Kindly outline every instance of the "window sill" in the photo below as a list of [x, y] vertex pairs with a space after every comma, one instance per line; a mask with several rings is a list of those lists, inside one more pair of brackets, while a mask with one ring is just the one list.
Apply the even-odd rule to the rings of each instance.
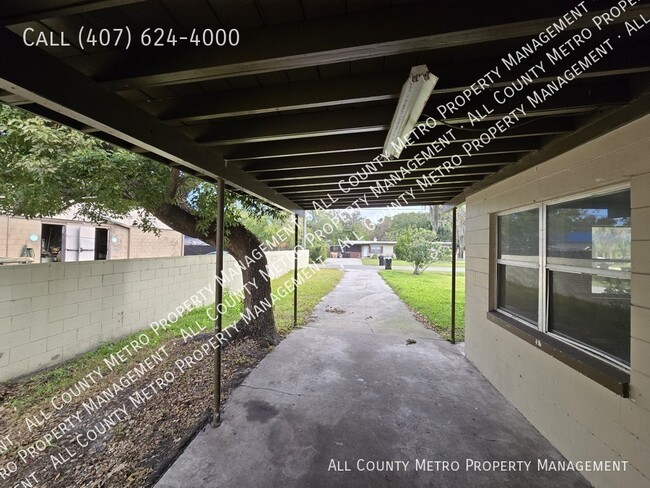
[[608, 389], [625, 398], [629, 398], [629, 384], [630, 378], [629, 374], [555, 338], [525, 325], [510, 317], [497, 311], [489, 311], [487, 315], [487, 319], [505, 329], [560, 361], [578, 371]]

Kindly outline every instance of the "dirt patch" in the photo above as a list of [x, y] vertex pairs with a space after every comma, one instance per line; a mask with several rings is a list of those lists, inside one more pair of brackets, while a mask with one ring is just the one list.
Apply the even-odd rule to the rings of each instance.
[[[11, 408], [12, 400], [20, 396], [21, 383], [0, 384], [0, 440], [6, 439], [0, 458], [0, 469], [10, 468], [11, 475], [0, 481], [0, 486], [13, 486], [32, 476], [39, 482], [33, 486], [62, 487], [151, 487], [211, 416], [212, 388], [212, 358], [206, 358], [184, 372], [175, 369], [175, 360], [189, 356], [206, 342], [206, 338], [185, 342], [179, 338], [165, 342], [166, 356], [149, 371], [142, 373], [132, 385], [118, 390], [110, 387], [134, 367], [148, 359], [153, 351], [142, 350], [130, 358], [126, 367], [112, 372], [106, 367], [102, 368], [103, 377], [89, 387], [58, 411], [49, 397], [26, 409]], [[222, 405], [232, 391], [269, 351], [250, 339], [241, 339], [223, 350], [223, 384]], [[175, 379], [140, 404], [134, 404], [130, 398], [161, 377], [168, 371], [174, 372]], [[98, 399], [108, 388], [115, 395], [96, 410], [89, 412], [82, 403]]]
[[344, 314], [345, 312], [345, 310], [337, 307], [332, 307], [328, 305], [325, 308], [325, 312], [337, 314]]

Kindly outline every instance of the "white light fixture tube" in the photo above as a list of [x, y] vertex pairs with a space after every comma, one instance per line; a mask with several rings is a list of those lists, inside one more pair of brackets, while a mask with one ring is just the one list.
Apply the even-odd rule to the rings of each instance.
[[405, 140], [417, 123], [432, 92], [439, 78], [430, 73], [426, 65], [419, 65], [412, 68], [408, 79], [402, 88], [396, 109], [383, 148], [383, 155], [389, 158], [399, 158], [404, 147]]

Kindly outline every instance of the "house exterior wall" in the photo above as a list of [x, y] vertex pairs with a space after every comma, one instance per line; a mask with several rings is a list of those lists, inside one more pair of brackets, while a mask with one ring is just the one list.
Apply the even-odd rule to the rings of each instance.
[[[129, 247], [129, 238], [131, 229], [116, 225], [110, 227], [108, 239], [109, 239], [108, 246], [109, 250], [108, 255], [108, 259], [112, 260], [119, 259], [127, 259], [131, 258]], [[117, 238], [117, 242], [112, 242], [113, 237]]]
[[140, 258], [170, 256], [183, 256], [183, 235], [173, 230], [161, 230], [158, 236], [152, 233], [143, 231], [134, 227], [128, 228], [129, 234], [130, 258]]
[[[205, 298], [196, 293], [214, 283], [215, 255], [174, 257], [0, 266], [0, 382], [58, 363], [99, 346], [102, 342], [114, 340], [147, 328], [150, 323], [163, 319], [195, 294], [205, 306], [213, 301], [213, 295], [206, 291]], [[294, 270], [294, 251], [277, 251], [267, 253], [269, 275], [277, 277]], [[228, 289], [237, 291], [242, 288], [241, 274], [231, 272], [236, 265], [232, 256], [226, 256], [224, 263], [224, 275]], [[308, 266], [308, 251], [299, 251], [299, 268]]]
[[[379, 244], [382, 248], [380, 255], [385, 256], [393, 256], [393, 244]], [[376, 253], [370, 252], [371, 245], [365, 244], [362, 247], [362, 257], [369, 257]]]
[[[623, 486], [630, 487], [650, 487], [650, 349], [650, 115], [621, 128], [477, 193], [467, 198], [466, 241], [466, 355], [505, 397], [570, 460], [627, 460], [630, 464], [625, 472], [583, 472], [584, 476], [597, 487]], [[632, 228], [631, 357], [630, 399], [622, 397], [487, 319], [486, 315], [493, 302], [495, 243], [491, 214], [521, 206], [626, 182], [631, 184]]]
[[[109, 247], [108, 259], [146, 258], [150, 257], [183, 256], [183, 237], [181, 233], [167, 229], [162, 229], [159, 236], [149, 232], [145, 232], [135, 227], [126, 227], [114, 224], [99, 225], [87, 222], [52, 219], [27, 219], [20, 217], [11, 217], [0, 215], [0, 256], [7, 257], [20, 257], [25, 246], [33, 249], [35, 262], [40, 262], [41, 256], [41, 241], [31, 242], [29, 238], [30, 234], [34, 233], [41, 237], [42, 231], [42, 224], [71, 225], [86, 227], [99, 227], [108, 229]], [[110, 240], [113, 236], [119, 239], [114, 243]]]
[[7, 252], [8, 235], [7, 227], [9, 223], [9, 218], [5, 215], [0, 215], [0, 255], [5, 256]]
[[5, 257], [20, 257], [24, 247], [33, 248], [36, 262], [40, 262], [40, 240], [36, 242], [30, 241], [29, 236], [34, 233], [41, 237], [41, 221], [36, 219], [27, 219], [16, 217], [3, 216], [0, 222], [0, 242], [4, 241], [4, 246], [0, 246], [0, 253]]

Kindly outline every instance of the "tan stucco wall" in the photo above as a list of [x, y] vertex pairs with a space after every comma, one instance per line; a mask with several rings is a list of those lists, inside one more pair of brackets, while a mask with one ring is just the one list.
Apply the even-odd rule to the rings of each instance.
[[[597, 487], [623, 486], [628, 487], [650, 487], [650, 115], [636, 121], [538, 166], [490, 187], [468, 198], [466, 226], [467, 257], [466, 262], [466, 355], [494, 385], [570, 460], [627, 460], [631, 464], [626, 472], [582, 473]], [[493, 262], [494, 247], [490, 235], [490, 213], [625, 182], [631, 183], [632, 209], [631, 390], [629, 400], [621, 397], [486, 319], [490, 297], [490, 266]]]

